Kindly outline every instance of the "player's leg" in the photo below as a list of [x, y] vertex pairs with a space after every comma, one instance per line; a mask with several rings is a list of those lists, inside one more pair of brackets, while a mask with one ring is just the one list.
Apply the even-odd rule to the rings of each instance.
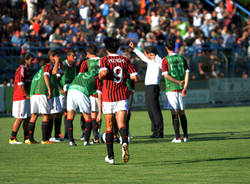
[[28, 143], [29, 137], [29, 132], [28, 125], [30, 120], [30, 116], [29, 118], [27, 118], [23, 120], [23, 124], [24, 138], [24, 143]]
[[38, 115], [37, 113], [33, 113], [35, 114], [31, 114], [31, 116], [30, 121], [28, 125], [29, 135], [29, 140], [28, 144], [31, 144], [36, 143], [38, 142], [34, 140], [34, 135], [35, 125]]
[[61, 125], [62, 117], [62, 113], [57, 113], [55, 116], [54, 121], [55, 129], [54, 127], [55, 139], [59, 141], [63, 141], [63, 138], [62, 140], [60, 136], [61, 132]]
[[85, 120], [83, 116], [81, 114], [80, 123], [82, 134], [80, 140], [84, 140], [85, 138]]
[[51, 125], [53, 121], [52, 122], [53, 118], [53, 115], [49, 114], [42, 114], [42, 126], [41, 124], [42, 130], [42, 142], [40, 143], [45, 144], [52, 144], [51, 140], [50, 142], [49, 140], [51, 136]]
[[93, 143], [99, 143], [99, 136], [98, 129], [98, 125], [96, 121], [97, 116], [97, 112], [91, 112], [91, 116], [92, 126], [94, 139]]
[[16, 118], [12, 127], [12, 130], [11, 135], [9, 141], [10, 144], [22, 144], [22, 142], [18, 142], [16, 138], [19, 128], [21, 124], [22, 120], [21, 118]]
[[184, 138], [184, 142], [187, 142], [188, 138], [188, 130], [187, 121], [186, 117], [185, 112], [184, 110], [180, 110], [179, 113], [181, 124], [183, 132], [184, 136], [183, 134]]
[[113, 130], [113, 114], [104, 114], [105, 119], [106, 123], [106, 143], [108, 155], [109, 160], [110, 159], [114, 159], [114, 155], [113, 144], [114, 140], [113, 133], [112, 128]]
[[67, 132], [68, 137], [69, 141], [69, 145], [72, 146], [76, 146], [75, 141], [74, 143], [73, 128], [73, 123], [75, 112], [76, 111], [71, 110], [67, 112], [67, 117], [66, 124], [68, 129]]
[[187, 120], [184, 109], [185, 109], [185, 105], [184, 100], [180, 92], [178, 97], [179, 103], [179, 114], [182, 128], [184, 136], [183, 140], [185, 141], [183, 142], [187, 142], [188, 140], [188, 131]]
[[84, 117], [85, 121], [85, 137], [84, 146], [90, 145], [90, 142], [89, 141], [92, 129], [92, 125], [91, 114], [88, 114], [83, 112], [82, 115]]
[[172, 142], [177, 142], [175, 143], [180, 142], [182, 142], [179, 140], [181, 140], [180, 138], [179, 125], [178, 111], [176, 109], [172, 109], [171, 111], [172, 119], [173, 126], [175, 134], [175, 140], [174, 138]]

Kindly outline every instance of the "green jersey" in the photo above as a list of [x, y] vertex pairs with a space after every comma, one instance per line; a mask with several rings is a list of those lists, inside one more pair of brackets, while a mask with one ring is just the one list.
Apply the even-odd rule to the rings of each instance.
[[97, 88], [97, 83], [94, 75], [88, 72], [83, 72], [85, 73], [79, 73], [77, 76], [70, 85], [68, 90], [73, 90], [71, 89], [77, 90], [83, 93], [84, 94], [88, 97], [95, 92], [96, 92]]
[[34, 95], [35, 94], [39, 94], [48, 96], [48, 91], [44, 78], [44, 74], [47, 73], [51, 74], [52, 68], [51, 70], [51, 66], [53, 69], [53, 65], [50, 63], [46, 65], [41, 68], [34, 76], [32, 80], [30, 92], [30, 96]]
[[[185, 79], [185, 70], [189, 69], [188, 68], [187, 64], [183, 58], [182, 56], [175, 54], [177, 55], [173, 55], [167, 56], [163, 59], [162, 64], [162, 74], [166, 73], [167, 71], [168, 75], [169, 75], [177, 80], [181, 81]], [[182, 90], [183, 88], [182, 86], [178, 84], [168, 80], [165, 77], [166, 92], [177, 90]]]
[[58, 89], [59, 85], [59, 81], [56, 75], [51, 75], [50, 80], [51, 94], [52, 97], [59, 97], [60, 92], [59, 94], [59, 87]]
[[[97, 76], [98, 76], [99, 70], [99, 62], [100, 58], [96, 57], [98, 58], [94, 58], [88, 59], [87, 58], [88, 70], [92, 75]], [[96, 91], [92, 94], [90, 95], [97, 95]]]
[[[61, 86], [64, 91], [66, 86], [64, 85], [69, 85], [74, 79], [77, 75], [77, 70], [76, 65], [75, 63], [70, 66], [67, 62], [67, 61], [66, 59], [63, 63], [64, 69], [62, 73], [62, 76], [60, 82], [60, 86]], [[62, 95], [64, 95], [61, 92], [59, 93]]]

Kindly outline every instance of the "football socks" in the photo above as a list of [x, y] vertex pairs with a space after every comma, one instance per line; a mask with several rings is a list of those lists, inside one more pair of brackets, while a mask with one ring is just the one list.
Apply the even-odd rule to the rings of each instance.
[[55, 127], [55, 138], [60, 138], [59, 134], [61, 133], [61, 124], [62, 118], [60, 117], [57, 118], [57, 116], [54, 120], [55, 125], [54, 129]]
[[29, 134], [29, 138], [31, 142], [34, 142], [34, 135], [35, 123], [33, 123], [29, 122], [28, 126]]
[[106, 131], [106, 143], [108, 155], [108, 158], [113, 159], [114, 158], [113, 143], [114, 139], [113, 136], [113, 132], [111, 131]]
[[180, 138], [179, 127], [179, 123], [178, 114], [173, 114], [172, 116], [172, 120], [175, 133], [176, 139]]
[[89, 142], [90, 134], [91, 136], [92, 125], [92, 121], [90, 120], [85, 120], [85, 141], [88, 142]]
[[129, 144], [128, 143], [128, 132], [126, 127], [122, 127], [121, 129], [120, 127], [120, 134], [122, 138], [122, 144], [125, 143]]
[[50, 129], [50, 125], [48, 125], [52, 122], [44, 122], [43, 120], [41, 127], [42, 125], [42, 141], [46, 141], [49, 140], [50, 136], [50, 131], [49, 133]]
[[66, 120], [67, 130], [68, 128], [67, 133], [69, 141], [74, 141], [73, 134], [73, 120], [72, 119], [68, 119]]
[[94, 139], [99, 139], [98, 134], [98, 125], [96, 121], [96, 119], [92, 119], [92, 126]]
[[181, 115], [180, 118], [182, 128], [184, 136], [185, 137], [187, 138], [188, 137], [187, 128], [187, 121], [185, 113], [184, 115]]

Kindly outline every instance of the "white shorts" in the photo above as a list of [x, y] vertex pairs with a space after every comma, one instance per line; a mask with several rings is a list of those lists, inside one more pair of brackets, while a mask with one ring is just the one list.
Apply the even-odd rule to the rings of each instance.
[[19, 101], [13, 101], [12, 114], [13, 117], [18, 118], [25, 119], [29, 117], [30, 117], [30, 100], [21, 100]]
[[91, 96], [90, 96], [91, 110], [91, 112], [98, 112], [98, 98]]
[[91, 111], [90, 102], [89, 98], [84, 94], [81, 92], [77, 90], [72, 89], [68, 91], [67, 98], [67, 111], [75, 111], [75, 113], [78, 107], [81, 113], [90, 114]]
[[48, 100], [50, 107], [50, 114], [54, 114], [62, 112], [61, 104], [60, 101], [59, 97], [51, 97], [53, 98], [49, 99], [49, 102]]
[[62, 110], [66, 110], [67, 108], [66, 104], [67, 98], [66, 96], [60, 94], [59, 98]]
[[166, 101], [165, 106], [164, 104], [165, 109], [171, 109], [184, 110], [185, 106], [183, 100], [182, 93], [180, 92], [167, 92], [166, 95]]
[[32, 95], [30, 99], [31, 107], [31, 114], [49, 114], [50, 110], [50, 106], [48, 102], [47, 97], [46, 95], [33, 95], [33, 97]]
[[114, 114], [119, 111], [124, 111], [122, 110], [128, 111], [129, 107], [129, 103], [128, 100], [120, 100], [122, 101], [112, 102], [103, 102], [102, 104], [103, 110], [103, 114]]

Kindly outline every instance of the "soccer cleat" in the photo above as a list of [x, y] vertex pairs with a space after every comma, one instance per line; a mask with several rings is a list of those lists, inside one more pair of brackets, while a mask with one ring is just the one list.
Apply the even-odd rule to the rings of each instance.
[[181, 139], [179, 137], [178, 139], [175, 138], [170, 142], [175, 143], [181, 143]]
[[110, 164], [114, 165], [114, 159], [112, 158], [110, 159], [107, 155], [105, 158], [105, 162], [109, 163]]
[[30, 143], [29, 142], [29, 139], [25, 139], [24, 142], [26, 144]]
[[72, 146], [73, 147], [78, 145], [73, 141], [69, 141], [69, 146]]
[[51, 141], [47, 141], [49, 140], [45, 141], [43, 141], [42, 139], [41, 144], [53, 144], [53, 142]]
[[[64, 140], [63, 134], [59, 134], [59, 139], [60, 137], [61, 141], [65, 141]], [[56, 137], [56, 139], [57, 139], [57, 138]]]
[[61, 141], [54, 137], [52, 137], [48, 140], [55, 143], [57, 143], [61, 142]]
[[99, 144], [100, 143], [99, 139], [93, 139], [93, 141], [89, 143], [92, 144]]
[[187, 137], [184, 137], [183, 140], [184, 142], [188, 142], [189, 141]]
[[83, 130], [80, 140], [83, 141], [85, 140], [85, 132]]
[[27, 144], [39, 144], [37, 141], [33, 140], [34, 141], [29, 140], [28, 139]]
[[90, 142], [92, 143], [85, 141], [83, 145], [85, 146], [89, 146], [93, 144], [94, 143]]
[[129, 160], [129, 152], [127, 143], [123, 143], [122, 146], [122, 158], [124, 163], [127, 163]]
[[20, 142], [15, 138], [13, 139], [9, 139], [9, 144], [22, 144], [22, 142]]

